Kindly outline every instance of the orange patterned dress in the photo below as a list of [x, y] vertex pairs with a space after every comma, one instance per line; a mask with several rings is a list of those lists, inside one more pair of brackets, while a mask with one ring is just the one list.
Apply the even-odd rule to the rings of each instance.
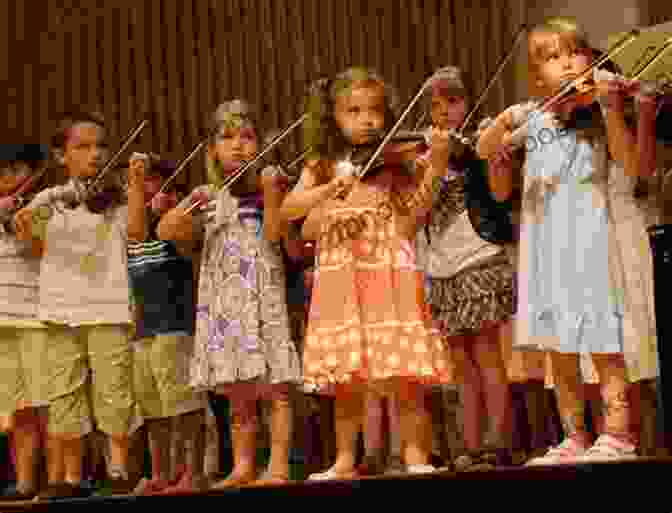
[[317, 246], [317, 261], [304, 352], [304, 381], [308, 390], [332, 394], [336, 384], [370, 384], [397, 378], [428, 385], [452, 383], [454, 371], [448, 348], [444, 347], [431, 318], [424, 296], [424, 279], [416, 264], [415, 245], [410, 234], [415, 234], [422, 212], [404, 213], [399, 197], [413, 192], [417, 186], [408, 174], [400, 174], [398, 168], [386, 168], [376, 176], [356, 185], [347, 203], [335, 199], [324, 206], [324, 218]]

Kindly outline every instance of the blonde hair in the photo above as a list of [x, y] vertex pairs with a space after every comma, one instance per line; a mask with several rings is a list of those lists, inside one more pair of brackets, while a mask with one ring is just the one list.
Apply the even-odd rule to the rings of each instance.
[[586, 33], [573, 17], [553, 17], [534, 27], [530, 32], [528, 38], [528, 91], [530, 96], [534, 97], [543, 96], [544, 92], [543, 87], [540, 86], [539, 65], [551, 49], [559, 46], [564, 49], [573, 50], [579, 48], [590, 48]]
[[[253, 110], [250, 104], [244, 99], [237, 98], [220, 104], [211, 117], [208, 124], [209, 134], [209, 144], [211, 145], [215, 143], [218, 132], [223, 129], [232, 129], [251, 128], [255, 130], [258, 140], [261, 138], [256, 118]], [[223, 176], [223, 171], [220, 163], [212, 156], [210, 152], [206, 152], [206, 168], [208, 180], [211, 182]]]

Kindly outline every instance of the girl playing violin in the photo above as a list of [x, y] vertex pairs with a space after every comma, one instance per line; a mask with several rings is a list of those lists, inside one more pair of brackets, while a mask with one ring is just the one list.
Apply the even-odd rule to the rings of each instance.
[[[464, 429], [464, 439], [468, 454], [457, 460], [458, 467], [462, 468], [486, 461], [507, 463], [511, 442], [511, 401], [505, 363], [500, 349], [499, 332], [513, 315], [513, 269], [504, 247], [487, 242], [478, 235], [471, 223], [466, 209], [464, 185], [464, 165], [469, 153], [457, 158], [453, 158], [443, 173], [439, 199], [431, 212], [427, 228], [419, 233], [419, 240], [423, 241], [428, 277], [430, 282], [428, 300], [445, 342], [451, 349], [461, 368]], [[441, 129], [459, 129], [466, 115], [468, 97], [460, 68], [450, 67], [436, 71], [427, 94], [432, 126]], [[482, 431], [483, 403], [492, 427], [489, 451], [483, 449]]]
[[[446, 131], [434, 130], [432, 159], [386, 162], [363, 182], [341, 177], [354, 175], [358, 151], [377, 142], [382, 131], [393, 124], [395, 103], [393, 92], [374, 71], [350, 68], [331, 81], [324, 81], [311, 98], [308, 143], [317, 149], [317, 158], [305, 165], [299, 186], [286, 197], [282, 210], [288, 220], [307, 217], [303, 227], [304, 238], [317, 241], [317, 264], [304, 351], [304, 380], [309, 387], [335, 396], [336, 462], [326, 472], [310, 475], [311, 480], [355, 477], [355, 445], [362, 421], [364, 392], [373, 390], [377, 394], [393, 393], [399, 401], [402, 438], [405, 443], [405, 460], [408, 470], [415, 473], [431, 471], [427, 438], [430, 420], [424, 401], [424, 385], [450, 381], [452, 369], [433, 328], [425, 305], [422, 276], [416, 269], [414, 240], [418, 227], [434, 200], [430, 191], [447, 164], [450, 153], [450, 140]], [[346, 199], [331, 199], [344, 186], [348, 186]]]
[[[635, 418], [628, 392], [629, 377], [624, 356], [630, 303], [645, 299], [633, 297], [624, 281], [624, 268], [615, 227], [615, 192], [628, 188], [622, 184], [642, 171], [633, 134], [627, 129], [623, 114], [623, 92], [608, 82], [597, 82], [599, 95], [609, 95], [603, 113], [591, 106], [590, 125], [567, 124], [578, 104], [576, 98], [562, 103], [555, 113], [541, 112], [539, 100], [507, 109], [481, 135], [477, 150], [482, 157], [492, 157], [501, 149], [500, 158], [505, 163], [510, 150], [505, 146], [516, 139], [514, 130], [525, 125], [528, 139], [544, 140], [543, 144], [527, 145], [523, 194], [523, 221], [520, 252], [520, 293], [515, 346], [521, 348], [549, 351], [559, 409], [565, 430], [565, 440], [542, 457], [531, 460], [529, 464], [550, 464], [636, 458], [638, 441], [633, 425]], [[528, 41], [530, 90], [536, 98], [548, 97], [562, 87], [566, 80], [576, 77], [592, 62], [593, 53], [575, 22], [553, 20], [531, 30]], [[590, 355], [598, 376], [606, 409], [603, 433], [593, 442], [586, 431], [579, 359], [580, 355]], [[497, 198], [504, 199], [511, 193], [511, 173], [505, 164], [491, 168], [490, 185]], [[578, 84], [580, 92], [586, 89], [584, 82]]]
[[[227, 176], [256, 155], [259, 149], [259, 132], [249, 105], [240, 99], [221, 104], [213, 117], [207, 156], [208, 184], [197, 188], [174, 209], [165, 214], [156, 231], [162, 240], [171, 240], [183, 245], [203, 241], [197, 304], [195, 348], [190, 371], [191, 387], [229, 396], [231, 407], [231, 431], [234, 454], [234, 469], [228, 478], [214, 485], [215, 489], [254, 484], [282, 483], [289, 479], [289, 451], [292, 429], [292, 413], [289, 396], [292, 386], [300, 381], [301, 369], [295, 344], [291, 337], [287, 310], [284, 268], [280, 243], [287, 230], [277, 215], [286, 184], [273, 167], [265, 168], [260, 179], [255, 172], [246, 173], [232, 187], [223, 187]], [[260, 477], [257, 473], [256, 453], [259, 422], [256, 404], [262, 398], [271, 399], [271, 459], [266, 473]], [[204, 201], [208, 203], [195, 214], [185, 213], [193, 201]]]

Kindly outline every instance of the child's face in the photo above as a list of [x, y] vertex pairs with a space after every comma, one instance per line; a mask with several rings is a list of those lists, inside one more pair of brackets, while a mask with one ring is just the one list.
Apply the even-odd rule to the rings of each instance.
[[431, 103], [431, 111], [432, 125], [443, 130], [450, 129], [458, 129], [462, 123], [466, 115], [466, 102], [464, 96], [445, 95], [433, 93]]
[[376, 84], [363, 86], [353, 87], [337, 96], [335, 104], [335, 119], [339, 128], [348, 141], [354, 145], [361, 145], [371, 143], [380, 137], [385, 125], [385, 119], [386, 107], [384, 90], [382, 86]]
[[70, 133], [66, 140], [62, 159], [62, 163], [66, 168], [70, 177], [85, 178], [95, 176], [108, 158], [109, 152], [104, 127], [89, 122], [76, 124], [70, 131]]
[[234, 170], [245, 161], [249, 161], [254, 158], [258, 151], [258, 144], [256, 132], [253, 128], [244, 126], [239, 128], [222, 127], [215, 136], [214, 144], [210, 145], [209, 150], [210, 156], [225, 165], [223, 167], [228, 170]]
[[0, 163], [0, 197], [8, 196], [16, 191], [31, 175], [31, 168], [27, 163], [21, 162], [16, 162], [12, 163]]
[[537, 72], [538, 86], [547, 96], [559, 90], [566, 81], [573, 79], [592, 62], [592, 56], [588, 53], [583, 52], [577, 48], [576, 41], [558, 34], [544, 34], [535, 34], [530, 40], [531, 47], [537, 46], [542, 49], [535, 54], [534, 59]]

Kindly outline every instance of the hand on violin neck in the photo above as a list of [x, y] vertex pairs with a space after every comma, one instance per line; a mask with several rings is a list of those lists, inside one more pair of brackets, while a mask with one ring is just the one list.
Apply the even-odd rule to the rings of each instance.
[[446, 130], [434, 127], [432, 130], [432, 136], [431, 155], [432, 165], [444, 168], [448, 166], [449, 160], [453, 157], [459, 157], [464, 153], [466, 146], [459, 136], [454, 130], [446, 129]]

